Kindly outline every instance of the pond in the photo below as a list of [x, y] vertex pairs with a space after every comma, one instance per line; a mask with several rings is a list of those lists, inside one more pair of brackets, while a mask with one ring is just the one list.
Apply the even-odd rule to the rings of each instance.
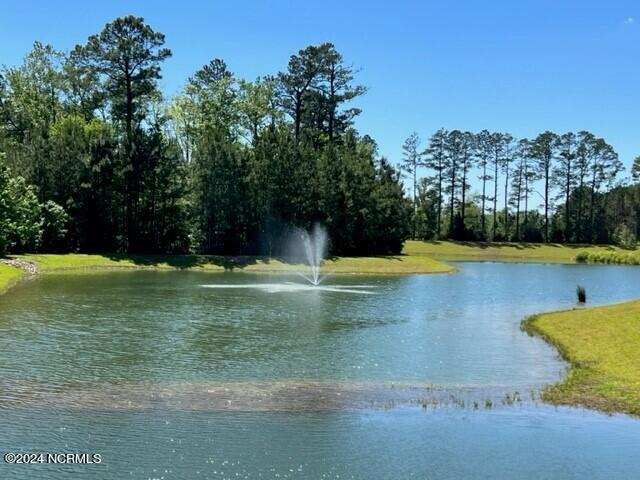
[[541, 404], [537, 395], [542, 385], [560, 380], [566, 369], [554, 349], [520, 331], [520, 320], [533, 313], [575, 307], [575, 284], [586, 286], [590, 306], [640, 297], [640, 268], [616, 266], [543, 265], [483, 263], [459, 263], [460, 272], [449, 275], [375, 276], [329, 276], [320, 289], [299, 287], [297, 277], [226, 273], [129, 271], [43, 276], [17, 286], [0, 300], [0, 451], [101, 453], [100, 465], [0, 465], [0, 478], [36, 479], [59, 478], [489, 478], [517, 476], [543, 478], [630, 478], [639, 470], [640, 421], [623, 416], [610, 417], [579, 409], [558, 409]]

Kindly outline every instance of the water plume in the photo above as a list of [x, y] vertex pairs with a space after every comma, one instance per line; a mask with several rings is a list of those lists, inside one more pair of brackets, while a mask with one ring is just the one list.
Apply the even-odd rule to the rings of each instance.
[[317, 222], [310, 232], [300, 228], [294, 228], [288, 243], [285, 255], [290, 262], [295, 263], [303, 263], [309, 266], [310, 270], [308, 274], [300, 273], [308, 282], [315, 286], [319, 285], [322, 280], [321, 273], [321, 266], [323, 261], [327, 254], [328, 240], [326, 229]]

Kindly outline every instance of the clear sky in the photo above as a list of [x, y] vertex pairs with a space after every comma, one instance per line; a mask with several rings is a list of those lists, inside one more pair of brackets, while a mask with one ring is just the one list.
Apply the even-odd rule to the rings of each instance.
[[125, 14], [142, 15], [153, 28], [166, 34], [167, 45], [175, 55], [164, 64], [162, 86], [167, 95], [179, 89], [187, 77], [213, 57], [223, 58], [237, 76], [250, 79], [285, 68], [289, 55], [307, 45], [331, 40], [348, 61], [361, 69], [357, 79], [370, 89], [357, 103], [364, 110], [356, 125], [361, 132], [371, 134], [379, 143], [380, 151], [394, 162], [400, 159], [402, 142], [414, 129], [425, 139], [438, 128], [507, 131], [518, 137], [531, 136], [545, 129], [560, 132], [585, 129], [605, 138], [616, 148], [627, 167], [640, 150], [640, 3], [636, 1], [549, 0], [419, 1], [364, 1], [331, 0], [298, 2], [279, 0], [247, 1], [31, 1], [3, 2], [0, 17], [0, 64], [18, 64], [35, 39], [66, 51], [101, 29], [107, 21]]

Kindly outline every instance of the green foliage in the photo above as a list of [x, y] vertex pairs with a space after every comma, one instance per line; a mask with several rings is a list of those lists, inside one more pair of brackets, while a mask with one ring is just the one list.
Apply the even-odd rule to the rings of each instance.
[[162, 33], [156, 32], [139, 17], [125, 16], [108, 23], [100, 33], [89, 37], [86, 44], [76, 46], [75, 52], [83, 68], [91, 72], [101, 81], [106, 94], [110, 100], [112, 113], [115, 119], [126, 121], [126, 133], [130, 142], [133, 131], [133, 122], [144, 118], [146, 105], [145, 100], [153, 97], [157, 90], [156, 82], [160, 77], [160, 63], [171, 56], [171, 51], [163, 47], [165, 39]]
[[14, 177], [9, 180], [7, 191], [13, 207], [9, 211], [7, 231], [8, 244], [12, 251], [24, 251], [35, 250], [39, 248], [42, 234], [42, 224], [41, 209], [34, 188], [26, 183], [25, 179], [21, 177]]
[[39, 203], [32, 186], [28, 185], [23, 177], [12, 177], [9, 170], [4, 163], [3, 157], [0, 155], [0, 255], [6, 254], [9, 250], [14, 251], [36, 250], [40, 245], [42, 234], [42, 218]]
[[613, 234], [613, 239], [614, 243], [622, 247], [627, 248], [635, 248], [637, 243], [637, 239], [635, 233], [625, 224], [620, 224], [615, 230]]
[[9, 172], [4, 163], [4, 155], [0, 154], [0, 256], [4, 256], [8, 252], [9, 246], [9, 230], [13, 206], [13, 200], [9, 195], [9, 183], [10, 179]]
[[41, 240], [42, 250], [47, 251], [57, 251], [64, 250], [67, 231], [66, 227], [69, 220], [69, 216], [61, 206], [50, 200], [48, 200], [42, 205], [41, 209], [42, 225]]
[[636, 251], [630, 252], [605, 252], [599, 251], [597, 252], [585, 251], [579, 253], [576, 257], [576, 261], [579, 263], [623, 264], [628, 265], [640, 265], [640, 253]]

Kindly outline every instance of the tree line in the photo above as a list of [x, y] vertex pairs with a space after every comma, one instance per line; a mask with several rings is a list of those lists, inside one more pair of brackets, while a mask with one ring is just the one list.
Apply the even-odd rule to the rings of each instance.
[[399, 252], [410, 232], [411, 202], [405, 196], [399, 171], [379, 154], [374, 140], [354, 129], [353, 120], [361, 111], [350, 104], [367, 90], [355, 81], [356, 72], [331, 43], [309, 46], [292, 55], [283, 71], [249, 81], [234, 76], [223, 60], [215, 58], [191, 75], [178, 95], [166, 100], [158, 87], [163, 62], [173, 54], [165, 45], [165, 37], [138, 17], [126, 16], [108, 23], [103, 30], [66, 53], [37, 41], [20, 66], [4, 67], [0, 73], [0, 253], [28, 251], [54, 251], [237, 254], [278, 255], [282, 238], [292, 226], [307, 228], [320, 221], [327, 227], [335, 254], [382, 254]]
[[[621, 177], [623, 165], [613, 147], [603, 139], [587, 131], [558, 134], [546, 131], [531, 139], [516, 139], [508, 133], [482, 131], [478, 133], [441, 129], [433, 134], [423, 150], [416, 132], [404, 142], [401, 169], [410, 182], [413, 206], [411, 224], [412, 238], [437, 239], [587, 243], [611, 243], [634, 244], [640, 228], [640, 156], [633, 163], [631, 183]], [[427, 171], [428, 175], [420, 177], [417, 172]], [[473, 181], [477, 192], [471, 190]]]
[[178, 94], [166, 99], [159, 89], [163, 63], [172, 55], [162, 35], [138, 17], [128, 16], [109, 22], [103, 30], [65, 53], [37, 41], [20, 65], [0, 69], [0, 252], [44, 251], [239, 254], [278, 255], [291, 227], [309, 228], [318, 221], [327, 227], [334, 254], [383, 254], [400, 252], [405, 239], [503, 240], [589, 243], [633, 243], [640, 230], [640, 157], [633, 164], [630, 183], [621, 178], [623, 167], [611, 144], [589, 132], [558, 134], [546, 131], [531, 139], [517, 139], [506, 133], [437, 130], [423, 148], [417, 133], [406, 139], [399, 169], [379, 154], [375, 141], [353, 128], [360, 110], [352, 103], [367, 91], [354, 80], [357, 72], [330, 43], [308, 46], [290, 57], [282, 71], [250, 80], [240, 79], [217, 57], [191, 74]]

